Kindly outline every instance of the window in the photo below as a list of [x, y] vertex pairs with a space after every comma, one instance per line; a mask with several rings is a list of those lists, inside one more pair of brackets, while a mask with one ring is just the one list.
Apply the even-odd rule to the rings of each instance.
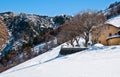
[[109, 33], [109, 36], [112, 36], [112, 33]]
[[101, 41], [98, 42], [101, 43]]
[[118, 35], [120, 35], [120, 31], [118, 31]]
[[118, 33], [115, 33], [116, 36]]

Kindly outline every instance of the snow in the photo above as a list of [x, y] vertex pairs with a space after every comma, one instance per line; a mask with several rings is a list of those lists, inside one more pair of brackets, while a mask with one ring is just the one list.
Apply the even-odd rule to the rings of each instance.
[[115, 26], [119, 28], [120, 26], [120, 15], [118, 16], [117, 16], [108, 20], [107, 22], [106, 20], [106, 24], [110, 24]]
[[99, 47], [103, 47], [105, 45], [98, 43], [93, 46]]
[[14, 42], [12, 46], [12, 50], [18, 50], [19, 47], [23, 45], [23, 43], [27, 43], [27, 41], [23, 39], [19, 39], [15, 41]]
[[[80, 38], [79, 41], [79, 43], [81, 48], [85, 48], [85, 45], [84, 47], [85, 43], [85, 39], [84, 38]], [[73, 48], [73, 47], [69, 42], [69, 41], [65, 43], [62, 45], [62, 47], [67, 48]], [[79, 48], [77, 45], [76, 41], [74, 41], [73, 45], [74, 43], [74, 48]]]
[[34, 47], [33, 48], [34, 52], [37, 52], [38, 53], [40, 49], [45, 48], [43, 47], [47, 44], [43, 43], [38, 45]]
[[[44, 77], [120, 77], [120, 46], [104, 46], [100, 44], [97, 44], [92, 47], [93, 49], [90, 49], [80, 52], [70, 55], [59, 57], [59, 51], [61, 47], [61, 45], [53, 49], [52, 50], [41, 55], [26, 62], [12, 68], [0, 74], [0, 77], [41, 77], [39, 76]], [[96, 49], [93, 48], [95, 47], [97, 47], [97, 51]]]
[[33, 21], [31, 22], [36, 22], [36, 16], [35, 16], [31, 14], [32, 15], [30, 15], [26, 18], [30, 18], [28, 19]]
[[[38, 45], [37, 44], [34, 48], [33, 46], [33, 51], [37, 53], [39, 53], [40, 50], [43, 50], [46, 44], [46, 43], [42, 43]], [[54, 40], [47, 42], [47, 44], [50, 44], [52, 41], [56, 46], [57, 44], [57, 39], [58, 38], [54, 37]]]
[[120, 35], [113, 35], [108, 37], [107, 36], [107, 41], [109, 39], [116, 38], [120, 38]]
[[[61, 45], [55, 48], [53, 48], [53, 50], [47, 52], [39, 56], [25, 62], [24, 63], [14, 67], [13, 68], [6, 71], [3, 73], [8, 73], [20, 70], [30, 67], [36, 65], [46, 62], [55, 58], [59, 55], [59, 50], [60, 52]], [[35, 47], [39, 47], [39, 45], [37, 46]], [[44, 45], [43, 44], [41, 45], [40, 46]]]

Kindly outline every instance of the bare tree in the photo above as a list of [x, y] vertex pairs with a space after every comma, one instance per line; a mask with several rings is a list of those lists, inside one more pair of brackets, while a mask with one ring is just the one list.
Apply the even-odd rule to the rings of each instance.
[[103, 33], [104, 35], [104, 33], [103, 29], [104, 31], [106, 27], [105, 25], [102, 26], [98, 27], [100, 26], [96, 27], [95, 26], [92, 30], [92, 43], [94, 44], [102, 42], [100, 40], [99, 42], [99, 38]]
[[62, 29], [61, 32], [63, 34], [64, 38], [71, 41], [71, 45], [74, 46], [73, 43], [75, 40], [78, 44], [79, 45], [78, 41], [80, 40], [76, 37], [78, 36], [82, 36], [85, 40], [85, 46], [87, 47], [88, 46], [88, 42], [90, 39], [90, 34], [93, 28], [97, 26], [98, 28], [98, 26], [102, 26], [104, 22], [106, 19], [106, 18], [103, 13], [99, 13], [96, 11], [87, 10], [89, 11], [81, 12], [73, 17], [73, 19], [69, 21], [65, 22], [65, 24], [64, 24]]
[[[85, 11], [87, 12], [82, 12], [76, 15], [74, 18], [77, 19], [78, 23], [79, 23], [80, 29], [82, 29], [82, 34], [85, 40], [85, 45], [87, 48], [88, 45], [88, 41], [90, 40], [89, 37], [90, 39], [90, 34], [92, 30], [94, 27], [98, 27], [103, 25], [106, 19], [106, 18], [103, 13], [99, 13], [96, 11]], [[79, 20], [80, 21], [78, 21], [78, 20]]]

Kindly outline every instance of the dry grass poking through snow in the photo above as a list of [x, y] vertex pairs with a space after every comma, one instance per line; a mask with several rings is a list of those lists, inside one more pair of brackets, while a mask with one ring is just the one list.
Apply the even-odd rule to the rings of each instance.
[[0, 53], [1, 51], [5, 46], [7, 43], [7, 42], [9, 39], [10, 38], [9, 35], [7, 28], [3, 23], [0, 19]]

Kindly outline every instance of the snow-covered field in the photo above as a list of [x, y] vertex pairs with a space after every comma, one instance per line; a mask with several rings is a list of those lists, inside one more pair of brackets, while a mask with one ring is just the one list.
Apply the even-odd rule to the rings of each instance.
[[0, 74], [0, 77], [120, 77], [120, 46], [103, 46], [99, 44], [96, 45], [87, 50], [73, 54], [65, 56], [60, 56], [59, 58], [59, 50], [60, 52], [61, 45], [55, 48], [48, 52], [41, 55], [26, 62], [12, 68]]

